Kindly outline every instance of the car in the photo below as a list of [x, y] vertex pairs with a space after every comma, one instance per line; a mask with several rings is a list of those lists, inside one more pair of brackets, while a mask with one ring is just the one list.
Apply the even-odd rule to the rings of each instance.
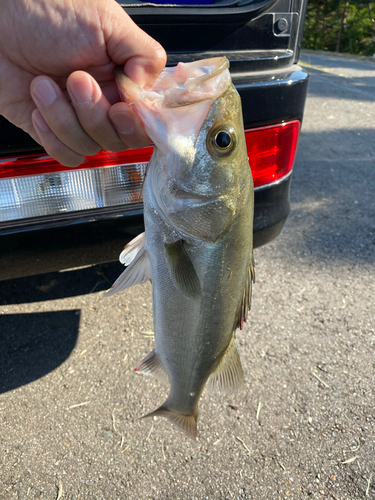
[[[255, 186], [254, 246], [259, 247], [276, 238], [281, 231], [290, 211], [289, 194], [294, 160], [303, 114], [308, 85], [308, 74], [298, 64], [307, 0], [220, 0], [205, 4], [213, 0], [185, 0], [196, 3], [177, 5], [129, 0], [118, 2], [139, 26], [164, 46], [168, 56], [167, 65], [224, 55], [228, 58], [233, 82], [241, 96], [247, 148]], [[142, 201], [142, 184], [153, 146], [137, 150], [130, 149], [121, 153], [102, 151], [95, 156], [87, 158], [79, 168], [64, 167], [49, 156], [30, 136], [0, 117], [0, 280], [4, 280], [117, 260], [125, 244], [143, 230]]]

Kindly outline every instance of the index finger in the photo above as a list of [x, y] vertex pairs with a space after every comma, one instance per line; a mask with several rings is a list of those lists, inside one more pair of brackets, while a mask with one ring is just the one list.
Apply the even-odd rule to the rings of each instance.
[[112, 61], [118, 65], [123, 66], [126, 74], [136, 83], [143, 88], [152, 86], [155, 81], [164, 68], [166, 63], [166, 53], [162, 46], [137, 26], [118, 3], [114, 9], [105, 13], [111, 18], [102, 23], [106, 40], [106, 49], [108, 54]]

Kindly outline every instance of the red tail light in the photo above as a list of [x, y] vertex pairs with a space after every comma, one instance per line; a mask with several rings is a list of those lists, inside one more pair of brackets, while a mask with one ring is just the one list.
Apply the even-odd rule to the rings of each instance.
[[131, 149], [118, 153], [107, 151], [100, 151], [96, 156], [87, 157], [83, 163], [79, 168], [65, 167], [45, 153], [41, 153], [24, 156], [20, 156], [16, 158], [8, 158], [0, 159], [0, 179], [14, 177], [26, 176], [59, 172], [74, 171], [85, 169], [105, 167], [111, 167], [121, 165], [131, 165], [141, 163], [148, 163], [151, 157], [153, 150], [152, 145], [138, 150]]
[[252, 172], [255, 187], [263, 186], [280, 180], [288, 175], [292, 170], [298, 139], [300, 127], [300, 121], [293, 121], [285, 123], [245, 131], [245, 135], [249, 161]]
[[[292, 169], [297, 145], [300, 127], [300, 121], [292, 121], [281, 124], [247, 130], [245, 132], [246, 144], [255, 187], [266, 185], [279, 180], [289, 174]], [[0, 179], [7, 178], [66, 171], [77, 170], [69, 167], [65, 167], [45, 154], [34, 154], [15, 158], [0, 159]], [[149, 146], [138, 150], [129, 150], [118, 153], [103, 151], [92, 157], [87, 157], [79, 169], [84, 169], [143, 163], [147, 163], [151, 157], [153, 148]]]
[[[64, 167], [56, 161], [45, 154], [37, 154], [0, 159], [0, 223], [42, 216], [52, 216], [106, 207], [117, 207], [123, 212], [141, 210], [142, 188], [146, 166], [152, 154], [152, 145], [142, 149], [115, 153], [104, 151], [92, 157], [88, 157], [79, 168]], [[289, 175], [292, 170], [300, 126], [298, 120], [285, 123], [245, 131], [246, 144], [255, 187], [260, 187], [277, 182]]]

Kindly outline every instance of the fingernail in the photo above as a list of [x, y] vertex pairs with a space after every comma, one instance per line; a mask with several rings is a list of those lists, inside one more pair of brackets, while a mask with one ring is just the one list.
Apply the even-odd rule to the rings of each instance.
[[42, 115], [39, 110], [35, 109], [33, 113], [33, 119], [35, 123], [35, 124], [40, 131], [43, 132], [47, 131], [49, 128], [48, 124], [47, 123], [44, 119]]
[[110, 118], [113, 123], [118, 131], [122, 134], [131, 134], [134, 130], [135, 129], [134, 122], [132, 118], [129, 114], [121, 112], [119, 112], [110, 116]]
[[33, 87], [32, 91], [34, 96], [40, 104], [44, 106], [48, 106], [52, 104], [56, 99], [57, 95], [53, 86], [49, 80], [39, 80]]
[[71, 96], [77, 105], [85, 104], [91, 101], [93, 97], [93, 92], [92, 85], [91, 81], [86, 78], [76, 78], [69, 82], [68, 87], [69, 92]]

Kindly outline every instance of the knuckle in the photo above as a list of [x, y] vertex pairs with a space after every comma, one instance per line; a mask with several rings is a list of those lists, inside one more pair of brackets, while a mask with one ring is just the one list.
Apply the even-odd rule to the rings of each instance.
[[102, 148], [101, 146], [85, 133], [83, 133], [79, 136], [75, 136], [74, 138], [69, 138], [69, 141], [65, 141], [66, 145], [70, 148], [77, 154], [87, 156], [92, 156], [97, 154]]
[[124, 138], [123, 139], [123, 143], [129, 148], [139, 149], [144, 147], [148, 145], [150, 142], [141, 137], [137, 136], [132, 136]]
[[121, 152], [126, 150], [129, 148], [124, 143], [119, 141], [120, 142], [112, 143], [114, 142], [108, 143], [103, 145], [103, 149], [107, 151], [117, 152]]
[[63, 149], [64, 148], [56, 148], [53, 150], [49, 150], [49, 154], [64, 166], [69, 167], [75, 168], [80, 166], [83, 162], [85, 160], [85, 156], [77, 154], [72, 151], [68, 151], [67, 148]]
[[101, 152], [102, 147], [96, 143], [95, 143], [90, 139], [84, 149], [84, 154], [88, 156], [91, 156], [96, 155], [100, 150]]
[[85, 157], [83, 156], [77, 159], [73, 158], [68, 160], [64, 162], [59, 162], [63, 164], [62, 165], [70, 167], [75, 168], [79, 167], [81, 165], [85, 159]]
[[58, 140], [54, 140], [49, 144], [44, 141], [43, 146], [47, 153], [62, 165], [68, 167], [76, 168], [82, 164], [85, 159], [85, 156], [80, 154], [73, 151], [69, 148], [63, 143]]
[[94, 107], [89, 109], [84, 113], [77, 113], [78, 120], [82, 128], [90, 135], [98, 129], [102, 127], [103, 121], [103, 117], [101, 113]]
[[163, 69], [165, 66], [167, 61], [167, 57], [166, 52], [162, 46], [157, 42], [156, 41], [156, 45], [154, 48], [154, 58], [155, 65], [159, 66]]

